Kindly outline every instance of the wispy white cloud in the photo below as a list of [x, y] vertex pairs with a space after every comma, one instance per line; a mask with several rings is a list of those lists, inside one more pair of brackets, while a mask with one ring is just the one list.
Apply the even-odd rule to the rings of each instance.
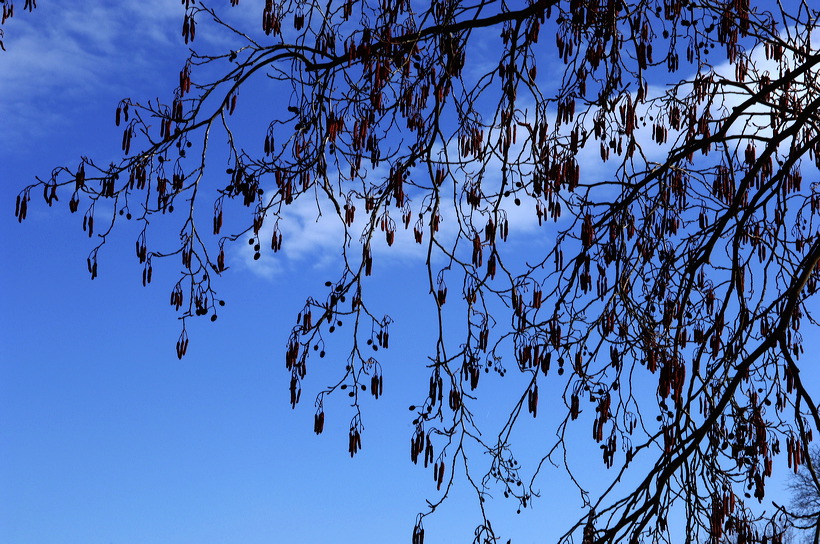
[[[353, 202], [357, 207], [354, 222], [346, 229], [343, 221], [335, 211], [335, 207], [325, 195], [304, 194], [284, 209], [278, 222], [278, 228], [282, 235], [282, 249], [276, 254], [269, 249], [275, 222], [275, 218], [268, 218], [259, 235], [262, 250], [259, 259], [254, 259], [255, 252], [251, 245], [239, 243], [233, 253], [231, 266], [238, 266], [264, 278], [270, 279], [306, 268], [322, 269], [342, 266], [345, 253], [351, 266], [357, 266], [362, 256], [363, 234], [367, 232], [372, 217], [363, 210], [363, 202]], [[393, 243], [389, 245], [378, 221], [370, 244], [373, 257], [379, 268], [424, 263], [427, 259], [430, 213], [425, 213], [422, 222], [424, 234], [421, 245], [414, 240], [413, 229], [419, 219], [419, 210], [425, 190], [415, 190], [410, 194], [412, 214], [408, 229], [404, 227], [399, 209], [390, 209], [390, 217], [395, 223], [396, 232]], [[535, 212], [535, 200], [522, 194], [518, 207], [509, 198], [502, 204], [510, 226], [509, 242], [499, 242], [499, 251], [508, 252], [528, 248], [552, 238], [551, 228], [547, 226], [540, 227]], [[436, 240], [450, 251], [461, 236], [457, 252], [462, 259], [469, 261], [470, 237], [464, 237], [462, 230], [468, 228], [459, 224], [459, 218], [470, 212], [462, 202], [462, 210], [457, 214], [452, 192], [443, 191], [439, 208], [440, 220]], [[433, 250], [433, 264], [444, 264], [446, 257], [439, 248]], [[479, 212], [475, 212], [476, 229], [483, 231], [484, 221]], [[456, 189], [461, 190], [461, 182]]]
[[13, 148], [63, 126], [71, 119], [76, 119], [78, 109], [87, 109], [90, 113], [102, 108], [113, 110], [113, 101], [137, 91], [161, 92], [155, 85], [168, 85], [168, 78], [156, 78], [158, 74], [171, 74], [171, 64], [175, 65], [188, 54], [183, 46], [175, 49], [173, 54], [168, 53], [174, 43], [182, 40], [175, 37], [182, 12], [179, 4], [165, 0], [130, 0], [114, 3], [97, 0], [80, 2], [44, 3], [31, 13], [19, 13], [5, 24], [5, 45], [8, 51], [0, 55], [0, 70], [3, 74], [3, 83], [0, 87], [0, 116], [4, 124], [0, 139], [4, 147]]

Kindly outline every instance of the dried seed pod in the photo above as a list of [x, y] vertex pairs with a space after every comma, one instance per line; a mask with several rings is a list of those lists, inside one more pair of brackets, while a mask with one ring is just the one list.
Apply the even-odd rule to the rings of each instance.
[[370, 385], [371, 394], [378, 400], [379, 394], [379, 376], [375, 374], [371, 376]]
[[[22, 195], [18, 195], [16, 201], [15, 214], [18, 220], [18, 223], [22, 222], [26, 217], [27, 213], [27, 203], [29, 199], [29, 195], [25, 193]], [[85, 217], [84, 219], [84, 231], [85, 229]]]
[[443, 306], [446, 302], [447, 292], [447, 288], [442, 277], [440, 276], [437, 282], [437, 290], [435, 294], [436, 301], [439, 306]]
[[528, 411], [535, 417], [537, 416], [538, 394], [538, 387], [536, 383], [532, 389], [528, 389]]
[[449, 396], [449, 406], [451, 410], [456, 411], [460, 410], [461, 404], [461, 397], [459, 392], [455, 389], [451, 389]]
[[424, 544], [424, 530], [422, 526], [420, 520], [414, 528], [412, 536], [412, 544]]
[[71, 213], [75, 213], [78, 209], [79, 205], [79, 197], [77, 193], [75, 192], [69, 201], [69, 209]]
[[363, 259], [365, 267], [365, 276], [370, 276], [372, 272], [372, 256], [369, 245], [366, 245], [363, 249]]
[[75, 191], [79, 191], [84, 187], [85, 181], [85, 174], [84, 163], [80, 163], [80, 164], [75, 175]]
[[325, 415], [324, 416], [324, 411], [320, 410], [314, 415], [314, 430], [315, 434], [319, 435], [323, 432]]
[[425, 469], [429, 463], [433, 462], [434, 458], [434, 452], [432, 443], [429, 434], [426, 439], [426, 444], [424, 453], [425, 455], [424, 464]]
[[143, 286], [146, 286], [151, 283], [152, 279], [152, 266], [149, 260], [146, 264], [143, 270], [142, 277]]
[[551, 357], [551, 353], [547, 351], [541, 354], [540, 363], [540, 368], [542, 372], [545, 376], [547, 375], [550, 367]]
[[96, 278], [97, 274], [97, 252], [93, 251], [87, 259], [87, 264], [88, 270], [91, 275], [92, 280]]
[[482, 245], [480, 237], [477, 231], [474, 235], [473, 241], [472, 264], [477, 268], [481, 267], [483, 262], [483, 258]]
[[497, 269], [497, 264], [496, 253], [494, 249], [490, 255], [487, 262], [487, 274], [492, 280], [495, 277]]
[[301, 386], [298, 379], [296, 375], [292, 375], [289, 388], [290, 396], [290, 402], [293, 409], [300, 400]]
[[188, 346], [188, 338], [186, 330], [183, 328], [180, 336], [176, 344], [176, 352], [179, 359], [181, 359], [186, 354]]
[[130, 125], [126, 127], [123, 133], [122, 144], [122, 149], [125, 154], [126, 155], [130, 154], [130, 150], [131, 142], [133, 134], [133, 129]]

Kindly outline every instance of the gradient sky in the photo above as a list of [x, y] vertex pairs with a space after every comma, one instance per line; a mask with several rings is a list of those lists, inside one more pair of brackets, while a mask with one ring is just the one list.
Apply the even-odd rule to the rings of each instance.
[[[290, 409], [283, 355], [287, 337], [306, 296], [321, 294], [325, 280], [335, 279], [332, 238], [313, 232], [306, 217], [301, 246], [256, 268], [238, 251], [230, 255], [232, 270], [217, 288], [228, 304], [215, 323], [194, 321], [188, 355], [180, 362], [173, 351], [180, 328], [167, 297], [176, 278], [176, 263], [158, 264], [152, 286], [140, 286], [141, 270], [133, 255], [134, 231], [121, 230], [101, 256], [99, 277], [91, 282], [84, 262], [93, 243], [80, 231], [81, 214], [70, 215], [64, 198], [51, 210], [35, 196], [23, 226], [13, 218], [14, 199], [21, 187], [59, 165], [76, 165], [81, 154], [105, 161], [119, 157], [119, 131], [113, 123], [115, 105], [122, 98], [169, 97], [186, 50], [179, 33], [182, 12], [178, 0], [70, 1], [41, 2], [34, 14], [20, 13], [5, 27], [6, 53], [0, 55], [0, 315], [0, 541], [17, 544], [70, 544], [365, 543], [409, 541], [416, 513], [437, 493], [428, 472], [409, 463], [407, 443], [413, 431], [407, 406], [422, 401], [427, 373], [423, 369], [433, 344], [424, 334], [429, 325], [413, 317], [431, 309], [418, 277], [423, 265], [411, 252], [382, 260], [379, 287], [384, 310], [397, 320], [386, 355], [385, 398], [366, 402], [364, 450], [351, 461], [345, 448], [350, 411], [341, 397], [328, 403], [326, 431], [320, 438], [312, 433], [312, 392], [323, 384], [320, 364], [296, 411]], [[500, 534], [516, 543], [543, 542], [558, 535], [569, 517], [580, 515], [580, 500], [558, 471], [544, 480], [542, 499], [518, 516], [513, 502], [498, 500], [489, 505]], [[438, 514], [425, 520], [427, 543], [467, 541], [480, 520], [474, 497], [461, 484]], [[233, 16], [257, 21], [259, 7], [243, 1]], [[547, 424], [532, 426], [532, 446], [546, 444]], [[221, 39], [199, 30], [197, 46], [218, 47]], [[768, 500], [788, 501], [776, 479], [770, 483]], [[492, 420], [496, 409], [489, 403], [483, 416]], [[600, 468], [599, 452], [592, 451], [596, 471]], [[523, 224], [522, 244], [530, 228]]]

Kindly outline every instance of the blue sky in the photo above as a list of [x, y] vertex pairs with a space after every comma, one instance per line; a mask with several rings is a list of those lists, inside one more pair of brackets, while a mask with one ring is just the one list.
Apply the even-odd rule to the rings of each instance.
[[[366, 403], [364, 449], [352, 461], [347, 454], [348, 407], [342, 398], [329, 402], [325, 434], [318, 438], [312, 431], [312, 397], [307, 390], [297, 411], [290, 410], [283, 354], [287, 335], [306, 296], [317, 292], [336, 271], [324, 262], [322, 240], [317, 251], [296, 251], [289, 262], [251, 271], [241, 255], [233, 255], [234, 269], [218, 289], [228, 303], [217, 322], [193, 322], [188, 355], [180, 362], [173, 351], [180, 328], [167, 297], [176, 278], [175, 265], [157, 266], [152, 286], [143, 289], [132, 247], [135, 232], [119, 232], [101, 257], [99, 277], [91, 282], [84, 261], [93, 244], [80, 229], [81, 214], [69, 215], [64, 198], [52, 209], [37, 201], [21, 226], [12, 215], [16, 193], [36, 175], [47, 176], [53, 167], [78, 163], [81, 154], [104, 160], [119, 157], [119, 131], [112, 121], [120, 98], [168, 96], [186, 51], [178, 32], [181, 16], [178, 2], [153, 0], [145, 2], [43, 2], [33, 14], [19, 13], [6, 27], [7, 54], [0, 56], [0, 117], [3, 129], [0, 133], [0, 234], [6, 264], [0, 271], [3, 286], [0, 309], [0, 540], [16, 544], [53, 543], [148, 544], [152, 543], [373, 542], [409, 540], [415, 516], [436, 493], [429, 472], [409, 463], [407, 443], [413, 430], [408, 406], [419, 401], [427, 353], [406, 325], [415, 310], [398, 312], [383, 400]], [[439, 513], [425, 522], [428, 543], [468, 537], [480, 519], [473, 497], [457, 491]], [[527, 542], [542, 538], [552, 523], [541, 508], [515, 516], [515, 504], [499, 501], [498, 511], [511, 522], [504, 534]], [[416, 282], [405, 260], [393, 259], [382, 270], [398, 280]], [[384, 298], [393, 311], [418, 302], [393, 295]], [[200, 31], [198, 42], [209, 45], [207, 35]]]
[[[6, 53], [0, 56], [0, 242], [4, 256], [0, 277], [0, 540], [11, 543], [104, 544], [319, 542], [354, 543], [409, 541], [415, 516], [436, 493], [429, 472], [410, 464], [406, 445], [412, 433], [410, 405], [420, 401], [427, 377], [424, 366], [432, 347], [424, 333], [433, 326], [415, 317], [429, 314], [431, 300], [419, 298], [422, 264], [410, 250], [379, 262], [381, 283], [374, 286], [383, 309], [398, 321], [391, 331], [391, 348], [385, 356], [385, 398], [366, 402], [364, 448], [352, 461], [345, 450], [350, 412], [343, 397], [328, 402], [326, 432], [319, 438], [312, 431], [312, 390], [307, 387], [297, 411], [289, 409], [284, 354], [286, 339], [306, 296], [322, 292], [324, 282], [335, 278], [332, 231], [315, 233], [307, 215], [295, 236], [300, 241], [278, 261], [263, 259], [263, 266], [250, 266], [245, 253], [231, 253], [232, 270], [217, 288], [228, 303], [215, 324], [202, 320], [191, 323], [189, 354], [180, 362], [173, 351], [180, 328], [167, 298], [177, 274], [173, 264], [157, 265], [152, 286], [140, 286], [141, 268], [133, 257], [134, 231], [119, 231], [101, 256], [99, 277], [91, 282], [84, 263], [92, 242], [80, 231], [81, 214], [69, 215], [63, 199], [52, 209], [34, 199], [26, 222], [19, 226], [12, 214], [16, 193], [37, 175], [46, 176], [54, 166], [75, 165], [82, 154], [104, 160], [119, 158], [120, 131], [112, 123], [117, 102], [127, 96], [137, 99], [169, 96], [186, 52], [179, 30], [182, 12], [177, 1], [154, 0], [110, 2], [43, 2], [33, 14], [21, 13], [6, 27]], [[517, 543], [542, 542], [560, 534], [564, 522], [581, 514], [579, 499], [558, 470], [543, 479], [544, 498], [518, 516], [515, 503], [499, 500], [489, 506], [501, 534]], [[425, 520], [427, 543], [467, 541], [481, 518], [463, 480], [439, 513]], [[546, 442], [549, 426], [544, 422], [527, 426], [533, 446]], [[233, 16], [257, 20], [256, 7], [244, 1]], [[219, 48], [221, 38], [199, 31], [197, 45]], [[770, 483], [768, 500], [787, 501], [776, 480]], [[325, 369], [314, 362], [312, 388], [322, 387]], [[530, 225], [522, 224], [521, 243], [547, 243], [530, 237]], [[480, 417], [497, 417], [492, 401]], [[596, 470], [601, 470], [598, 451], [591, 447]]]

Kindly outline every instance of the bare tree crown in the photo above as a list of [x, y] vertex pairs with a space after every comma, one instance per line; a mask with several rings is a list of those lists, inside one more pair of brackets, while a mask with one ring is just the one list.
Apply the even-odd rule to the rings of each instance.
[[[315, 383], [315, 433], [324, 431], [324, 399], [335, 394], [350, 395], [349, 455], [363, 447], [359, 394], [389, 395], [388, 347], [392, 320], [368, 294], [380, 277], [377, 245], [419, 244], [437, 335], [430, 339], [429, 387], [414, 406], [410, 459], [433, 472], [435, 497], [417, 517], [411, 541], [424, 542], [424, 519], [446, 499], [457, 472], [466, 474], [483, 515], [474, 542], [498, 541], [483, 503], [496, 490], [527, 508], [538, 496], [539, 475], [547, 462], [577, 471], [565, 457], [569, 428], [587, 427], [586, 447], [601, 450], [601, 475], [613, 483], [599, 494], [580, 490], [588, 512], [567, 527], [563, 542], [675, 542], [666, 520], [683, 512], [688, 541], [777, 542], [786, 510], [763, 515], [756, 509], [772, 471], [802, 467], [820, 415], [799, 371], [805, 329], [817, 325], [809, 310], [820, 280], [819, 216], [820, 92], [817, 8], [804, 1], [786, 3], [751, 0], [435, 0], [429, 3], [406, 0], [265, 0], [253, 28], [229, 23], [230, 7], [182, 0], [182, 37], [192, 48], [199, 32], [224, 32], [237, 46], [217, 54], [193, 49], [165, 101], [121, 100], [113, 117], [121, 132], [122, 157], [109, 165], [84, 157], [76, 167], [62, 167], [19, 192], [15, 213], [22, 222], [35, 195], [52, 206], [62, 194], [95, 245], [87, 259], [89, 273], [95, 278], [110, 233], [125, 220], [141, 225], [135, 249], [147, 285], [161, 260], [181, 262], [182, 273], [169, 299], [183, 320], [176, 353], [183, 358], [189, 341], [185, 323], [196, 316], [218, 316], [217, 282], [228, 275], [226, 254], [234, 242], [251, 246], [256, 260], [287, 247], [288, 208], [307, 201], [338, 224], [339, 271], [324, 292], [308, 298], [283, 349], [293, 407], [311, 382], [305, 373], [313, 358], [324, 356], [325, 336], [347, 322], [349, 349], [333, 386]], [[539, 465], [521, 466], [514, 455], [518, 420], [539, 415], [546, 383], [559, 384], [561, 418]], [[520, 394], [502, 428], [483, 429], [471, 408], [496, 387], [481, 375], [489, 370], [520, 375]], [[242, 91], [254, 84], [267, 88], [270, 116], [257, 134], [239, 133], [234, 124], [246, 104]], [[507, 241], [521, 221], [535, 222], [546, 243], [524, 255]], [[155, 247], [153, 217], [174, 213], [179, 244]], [[216, 148], [231, 157], [227, 172], [211, 163]], [[461, 320], [464, 334], [454, 337], [446, 323]], [[624, 474], [638, 474], [632, 487], [617, 485]], [[472, 463], [472, 452], [486, 453], [487, 466]], [[4, 21], [13, 14], [13, 4], [2, 0]]]

